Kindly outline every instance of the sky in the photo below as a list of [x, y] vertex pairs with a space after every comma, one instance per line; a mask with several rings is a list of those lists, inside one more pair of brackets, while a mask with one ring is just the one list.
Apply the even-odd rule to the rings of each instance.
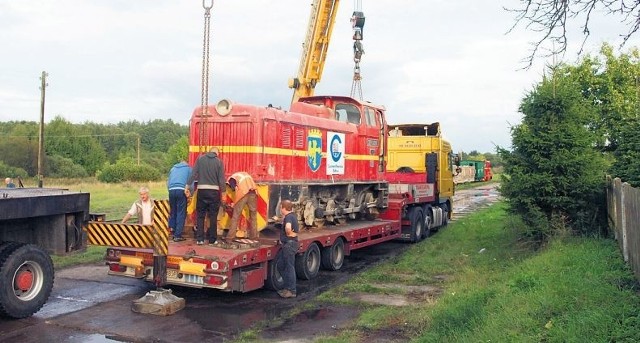
[[[192, 112], [201, 102], [201, 81], [204, 9], [201, 1], [169, 0], [34, 0], [30, 1], [0, 0], [0, 121], [20, 120], [40, 121], [40, 78], [42, 71], [47, 71], [45, 122], [59, 116], [73, 123], [93, 122], [110, 123], [133, 120], [171, 119], [187, 126]], [[518, 6], [517, 0], [364, 0], [361, 7], [366, 17], [363, 43], [365, 51], [361, 63], [363, 99], [386, 107], [388, 124], [440, 122], [443, 134], [456, 151], [495, 152], [497, 146], [509, 148], [511, 144], [510, 127], [519, 123], [523, 116], [517, 111], [521, 101], [541, 79], [549, 60], [540, 56], [528, 70], [523, 60], [529, 56], [530, 44], [540, 36], [520, 25], [508, 34], [515, 16], [502, 8]], [[312, 0], [215, 0], [211, 11], [209, 104], [213, 104], [222, 99], [257, 105], [273, 104], [288, 110], [292, 94], [286, 83], [297, 72]], [[315, 91], [315, 95], [350, 95], [353, 75], [352, 28], [349, 20], [356, 1], [341, 1], [322, 78]], [[594, 17], [594, 27], [585, 47], [587, 52], [596, 52], [604, 40], [615, 44], [624, 30], [614, 19]], [[577, 47], [582, 43], [579, 27], [575, 26], [570, 33], [569, 49], [563, 60], [575, 63]], [[622, 51], [635, 43], [632, 39]]]

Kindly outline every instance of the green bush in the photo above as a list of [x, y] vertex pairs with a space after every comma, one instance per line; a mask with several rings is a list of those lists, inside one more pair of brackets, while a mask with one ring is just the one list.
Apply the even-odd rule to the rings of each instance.
[[56, 155], [51, 156], [47, 156], [47, 160], [45, 176], [49, 177], [58, 178], [83, 178], [88, 176], [87, 171], [80, 165], [75, 163], [70, 159], [62, 156]]
[[512, 151], [500, 148], [499, 152], [505, 164], [500, 189], [501, 193], [507, 200], [513, 213], [521, 215], [527, 226], [526, 236], [542, 242], [550, 237], [571, 232], [582, 234], [599, 234], [605, 223], [604, 205], [604, 179], [606, 163], [601, 153], [594, 148], [597, 137], [588, 130], [588, 121], [593, 115], [594, 109], [593, 104], [583, 98], [579, 89], [574, 82], [564, 74], [558, 73], [546, 78], [527, 95], [519, 107], [524, 116], [521, 123], [511, 128], [512, 142]]
[[0, 175], [3, 179], [6, 177], [16, 178], [19, 177], [25, 178], [28, 177], [28, 173], [23, 169], [22, 168], [14, 167], [6, 165], [3, 161], [0, 161]]
[[131, 158], [126, 158], [116, 162], [115, 164], [107, 164], [97, 173], [97, 180], [108, 183], [117, 183], [125, 181], [145, 182], [148, 181], [157, 181], [161, 179], [161, 173], [155, 168], [146, 164], [137, 165]]

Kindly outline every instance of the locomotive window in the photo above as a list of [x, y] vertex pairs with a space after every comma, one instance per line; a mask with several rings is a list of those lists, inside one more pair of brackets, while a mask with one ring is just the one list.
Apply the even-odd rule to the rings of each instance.
[[[336, 113], [340, 113], [342, 111], [346, 111], [347, 117], [346, 121], [347, 121], [354, 124], [359, 125], [361, 120], [361, 115], [359, 110], [355, 105], [349, 104], [337, 104], [336, 107]], [[339, 120], [341, 121], [345, 121], [342, 117], [342, 115], [340, 115]]]
[[336, 120], [340, 121], [341, 122], [347, 122], [347, 111], [343, 109], [338, 109], [334, 112], [336, 112]]
[[365, 110], [366, 120], [367, 126], [372, 126], [372, 127], [376, 126], [375, 115], [375, 113], [373, 109], [366, 107]]

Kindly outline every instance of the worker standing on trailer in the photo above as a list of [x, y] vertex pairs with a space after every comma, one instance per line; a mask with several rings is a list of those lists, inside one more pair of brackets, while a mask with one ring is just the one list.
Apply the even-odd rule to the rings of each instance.
[[299, 248], [298, 238], [297, 235], [299, 231], [299, 225], [296, 214], [293, 211], [293, 203], [289, 200], [283, 200], [281, 203], [281, 212], [284, 217], [280, 234], [280, 242], [282, 246], [276, 257], [276, 265], [280, 274], [283, 278], [284, 284], [282, 289], [277, 292], [282, 298], [291, 298], [296, 297], [296, 283], [295, 260], [295, 256]]
[[232, 240], [236, 238], [236, 233], [240, 217], [245, 205], [249, 208], [248, 234], [250, 239], [258, 239], [257, 226], [257, 196], [256, 191], [257, 187], [251, 175], [245, 172], [237, 172], [230, 176], [227, 183], [234, 192], [234, 197], [232, 205], [233, 210], [228, 233], [226, 238]]
[[191, 193], [190, 185], [197, 181], [197, 193], [196, 208], [197, 218], [196, 245], [203, 245], [205, 236], [204, 231], [205, 217], [209, 214], [209, 228], [207, 232], [207, 237], [210, 245], [215, 245], [217, 242], [217, 219], [218, 213], [221, 203], [221, 194], [226, 184], [224, 176], [225, 175], [223, 162], [218, 158], [219, 149], [215, 147], [211, 147], [208, 153], [199, 156], [193, 168], [193, 172], [185, 187], [185, 193]]
[[191, 176], [192, 170], [184, 159], [176, 164], [170, 170], [167, 182], [169, 196], [170, 212], [168, 224], [173, 231], [173, 241], [177, 242], [186, 240], [182, 236], [185, 223], [187, 208], [187, 194], [184, 190], [188, 180]]

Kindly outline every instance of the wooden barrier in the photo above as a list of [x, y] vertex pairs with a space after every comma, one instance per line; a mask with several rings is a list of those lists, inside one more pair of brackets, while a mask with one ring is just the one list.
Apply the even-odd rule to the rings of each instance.
[[624, 183], [618, 178], [613, 179], [607, 175], [607, 209], [608, 223], [609, 227], [614, 233], [625, 261], [630, 265], [637, 279], [640, 280], [640, 189], [631, 187], [628, 183]]

